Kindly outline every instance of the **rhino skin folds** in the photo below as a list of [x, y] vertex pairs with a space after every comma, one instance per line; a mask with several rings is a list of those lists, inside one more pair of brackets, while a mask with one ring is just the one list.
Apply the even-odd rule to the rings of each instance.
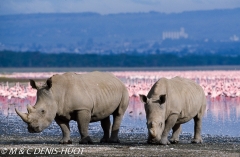
[[[162, 78], [155, 83], [150, 90], [147, 96], [143, 95], [140, 95], [140, 99], [144, 104], [146, 114], [148, 133], [148, 143], [161, 144], [165, 145], [172, 143], [179, 143], [179, 135], [181, 131], [181, 124], [185, 123], [194, 118], [194, 137], [191, 143], [202, 143], [201, 132], [202, 120], [206, 107], [206, 98], [202, 87], [197, 84], [191, 80], [179, 77], [176, 77], [171, 79]], [[171, 129], [173, 130], [172, 137], [168, 141], [168, 134]]]
[[[69, 72], [71, 73], [65, 73], [61, 75], [54, 75], [46, 81], [44, 85], [38, 87], [34, 80], [30, 80], [31, 87], [37, 89], [37, 99], [36, 103], [33, 107], [29, 105], [28, 108], [28, 113], [21, 113], [16, 109], [17, 114], [28, 124], [28, 131], [34, 133], [41, 132], [55, 120], [62, 130], [63, 137], [60, 141], [61, 144], [66, 144], [71, 143], [70, 134], [69, 121], [73, 120], [77, 121], [78, 126], [81, 137], [80, 143], [92, 143], [92, 141], [88, 134], [88, 126], [90, 122], [101, 121], [101, 125], [103, 129], [104, 133], [103, 137], [100, 142], [108, 142], [117, 143], [119, 142], [118, 135], [119, 129], [124, 113], [128, 107], [129, 99], [128, 91], [123, 83], [111, 73], [98, 72], [94, 72], [83, 74], [78, 74]], [[110, 115], [113, 115], [113, 123], [112, 128], [110, 128]]]

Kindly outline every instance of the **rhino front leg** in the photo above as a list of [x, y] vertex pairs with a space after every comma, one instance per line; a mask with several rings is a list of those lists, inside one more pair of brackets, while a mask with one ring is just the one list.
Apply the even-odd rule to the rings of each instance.
[[195, 143], [203, 143], [203, 141], [201, 137], [201, 131], [202, 121], [202, 117], [198, 117], [198, 115], [194, 117], [194, 137], [192, 141], [190, 142]]
[[109, 141], [110, 133], [110, 128], [111, 124], [110, 120], [110, 116], [106, 117], [105, 119], [101, 120], [101, 125], [104, 132], [104, 136], [103, 137], [100, 141], [102, 143], [107, 143]]
[[168, 139], [168, 136], [169, 132], [173, 127], [175, 124], [177, 120], [178, 116], [177, 114], [173, 114], [169, 116], [165, 123], [165, 127], [161, 137], [160, 144], [166, 145], [171, 143], [169, 141]]
[[56, 118], [55, 119], [56, 123], [60, 126], [61, 129], [63, 134], [63, 138], [60, 140], [59, 144], [72, 144], [72, 141], [70, 139], [70, 134], [69, 121], [64, 121], [60, 119]]
[[173, 131], [172, 136], [170, 140], [171, 143], [174, 144], [178, 143], [179, 141], [179, 135], [181, 131], [181, 124], [175, 124], [173, 128], [172, 129]]
[[81, 136], [81, 141], [80, 139], [79, 144], [93, 144], [92, 140], [91, 139], [88, 134], [88, 128], [91, 118], [91, 113], [89, 111], [85, 110], [80, 110], [82, 111], [78, 111], [77, 114], [77, 120], [79, 132]]

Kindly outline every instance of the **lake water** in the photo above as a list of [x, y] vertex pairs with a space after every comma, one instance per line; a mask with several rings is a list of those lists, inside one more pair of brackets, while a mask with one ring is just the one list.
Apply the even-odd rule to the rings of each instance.
[[[234, 98], [223, 96], [219, 96], [213, 99], [209, 94], [207, 97], [207, 107], [204, 118], [202, 124], [202, 134], [218, 135], [240, 137], [240, 97], [234, 97]], [[7, 97], [0, 96], [0, 136], [16, 135], [20, 136], [33, 135], [27, 132], [27, 125], [17, 116], [15, 112], [15, 108], [17, 108], [21, 111], [26, 112], [26, 108], [27, 104], [35, 105], [36, 97], [29, 97], [22, 99], [13, 97], [10, 99]], [[144, 107], [137, 96], [130, 95], [130, 103], [128, 108], [123, 119], [120, 130], [120, 133], [147, 133], [146, 122]], [[138, 85], [139, 88], [143, 84], [148, 84], [149, 88], [157, 79], [165, 74], [165, 76], [170, 74], [162, 72], [159, 76], [149, 77], [153, 72], [147, 73], [139, 73], [139, 72], [135, 75], [139, 77], [135, 78], [131, 76], [135, 73], [130, 73], [127, 77], [125, 73], [118, 74], [121, 80], [126, 83], [127, 82], [132, 86]], [[224, 82], [234, 81], [238, 80], [238, 89], [240, 89], [240, 82], [239, 84], [240, 76], [239, 70], [233, 72], [233, 74], [226, 72], [226, 76], [222, 76], [225, 72], [220, 72], [213, 71], [209, 73], [205, 74], [201, 74], [201, 79], [205, 79], [208, 83], [213, 83], [223, 78]], [[49, 127], [42, 132], [37, 134], [38, 136], [47, 135], [57, 135], [61, 136], [61, 131], [58, 125], [54, 121]], [[192, 119], [191, 121], [183, 125], [182, 130], [182, 134], [193, 134], [193, 130], [194, 126]], [[89, 129], [90, 133], [95, 133], [102, 132], [99, 122], [89, 124]], [[72, 121], [70, 124], [71, 130], [71, 135], [78, 136], [79, 134], [76, 122]], [[201, 80], [196, 77], [200, 78], [200, 74], [193, 73], [189, 72], [188, 73], [184, 72], [183, 74], [188, 77], [193, 77], [195, 78], [191, 78], [195, 80]], [[16, 72], [16, 69], [0, 69], [1, 74]], [[34, 71], [31, 69], [23, 69], [23, 73], [24, 72]], [[148, 74], [147, 79], [142, 79], [145, 74]], [[76, 70], [70, 69], [63, 71], [74, 71]], [[215, 74], [219, 76], [214, 79]], [[173, 72], [172, 76], [177, 72]], [[213, 75], [208, 78], [211, 73]], [[45, 72], [43, 76], [46, 76]], [[94, 69], [90, 69], [91, 71]], [[124, 71], [125, 69], [121, 69]]]
[[[238, 137], [240, 136], [240, 98], [234, 98], [220, 97], [213, 99], [209, 97], [207, 99], [207, 107], [205, 115], [203, 121], [202, 134], [219, 135], [226, 135]], [[14, 109], [17, 108], [22, 111], [26, 113], [26, 105], [35, 103], [36, 99], [35, 97], [31, 97], [23, 99], [17, 98], [8, 99], [7, 97], [0, 97], [0, 135], [17, 135], [21, 136], [30, 135], [27, 130], [27, 125], [16, 114]], [[138, 97], [132, 96], [130, 99], [130, 103], [128, 108], [125, 114], [121, 127], [120, 132], [125, 133], [147, 133], [145, 113], [143, 105], [140, 101]], [[57, 135], [61, 136], [61, 131], [58, 125], [54, 121], [48, 128], [38, 135]], [[193, 134], [193, 120], [183, 125], [182, 130], [182, 134], [189, 133]], [[102, 132], [99, 121], [95, 123], [91, 123], [89, 129], [90, 132]], [[71, 125], [71, 135], [79, 135], [77, 126], [76, 122], [72, 121], [70, 125]]]

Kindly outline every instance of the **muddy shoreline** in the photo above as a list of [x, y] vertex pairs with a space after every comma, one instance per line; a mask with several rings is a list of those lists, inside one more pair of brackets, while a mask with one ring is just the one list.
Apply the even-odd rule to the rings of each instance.
[[71, 138], [73, 140], [73, 144], [65, 145], [61, 145], [57, 143], [61, 137], [57, 136], [29, 136], [25, 137], [13, 136], [0, 136], [0, 156], [197, 156], [217, 156], [215, 157], [224, 156], [233, 156], [240, 157], [240, 137], [221, 136], [217, 136], [203, 135], [204, 144], [192, 144], [190, 143], [192, 135], [180, 135], [180, 143], [163, 146], [165, 145], [150, 145], [146, 143], [147, 134], [136, 133], [132, 133], [130, 134], [120, 134], [120, 139], [121, 143], [117, 144], [104, 144], [98, 143], [102, 135], [91, 135], [94, 145], [83, 145], [77, 144], [80, 138], [76, 136]]

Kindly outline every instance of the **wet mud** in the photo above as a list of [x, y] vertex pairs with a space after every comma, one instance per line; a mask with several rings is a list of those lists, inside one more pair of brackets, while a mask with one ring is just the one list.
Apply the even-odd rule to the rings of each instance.
[[62, 145], [57, 143], [61, 137], [59, 136], [29, 136], [25, 137], [13, 136], [1, 136], [0, 147], [0, 156], [204, 156], [208, 157], [211, 156], [216, 157], [227, 156], [240, 157], [240, 137], [220, 136], [203, 135], [204, 144], [191, 144], [192, 135], [180, 135], [180, 141], [178, 144], [164, 145], [151, 145], [146, 143], [147, 135], [139, 133], [134, 133], [130, 134], [120, 134], [120, 139], [121, 143], [117, 144], [113, 144], [99, 143], [100, 139], [102, 135], [96, 134], [91, 135], [94, 144], [89, 145], [78, 144], [78, 142], [81, 139], [77, 136], [72, 137], [73, 144]]

